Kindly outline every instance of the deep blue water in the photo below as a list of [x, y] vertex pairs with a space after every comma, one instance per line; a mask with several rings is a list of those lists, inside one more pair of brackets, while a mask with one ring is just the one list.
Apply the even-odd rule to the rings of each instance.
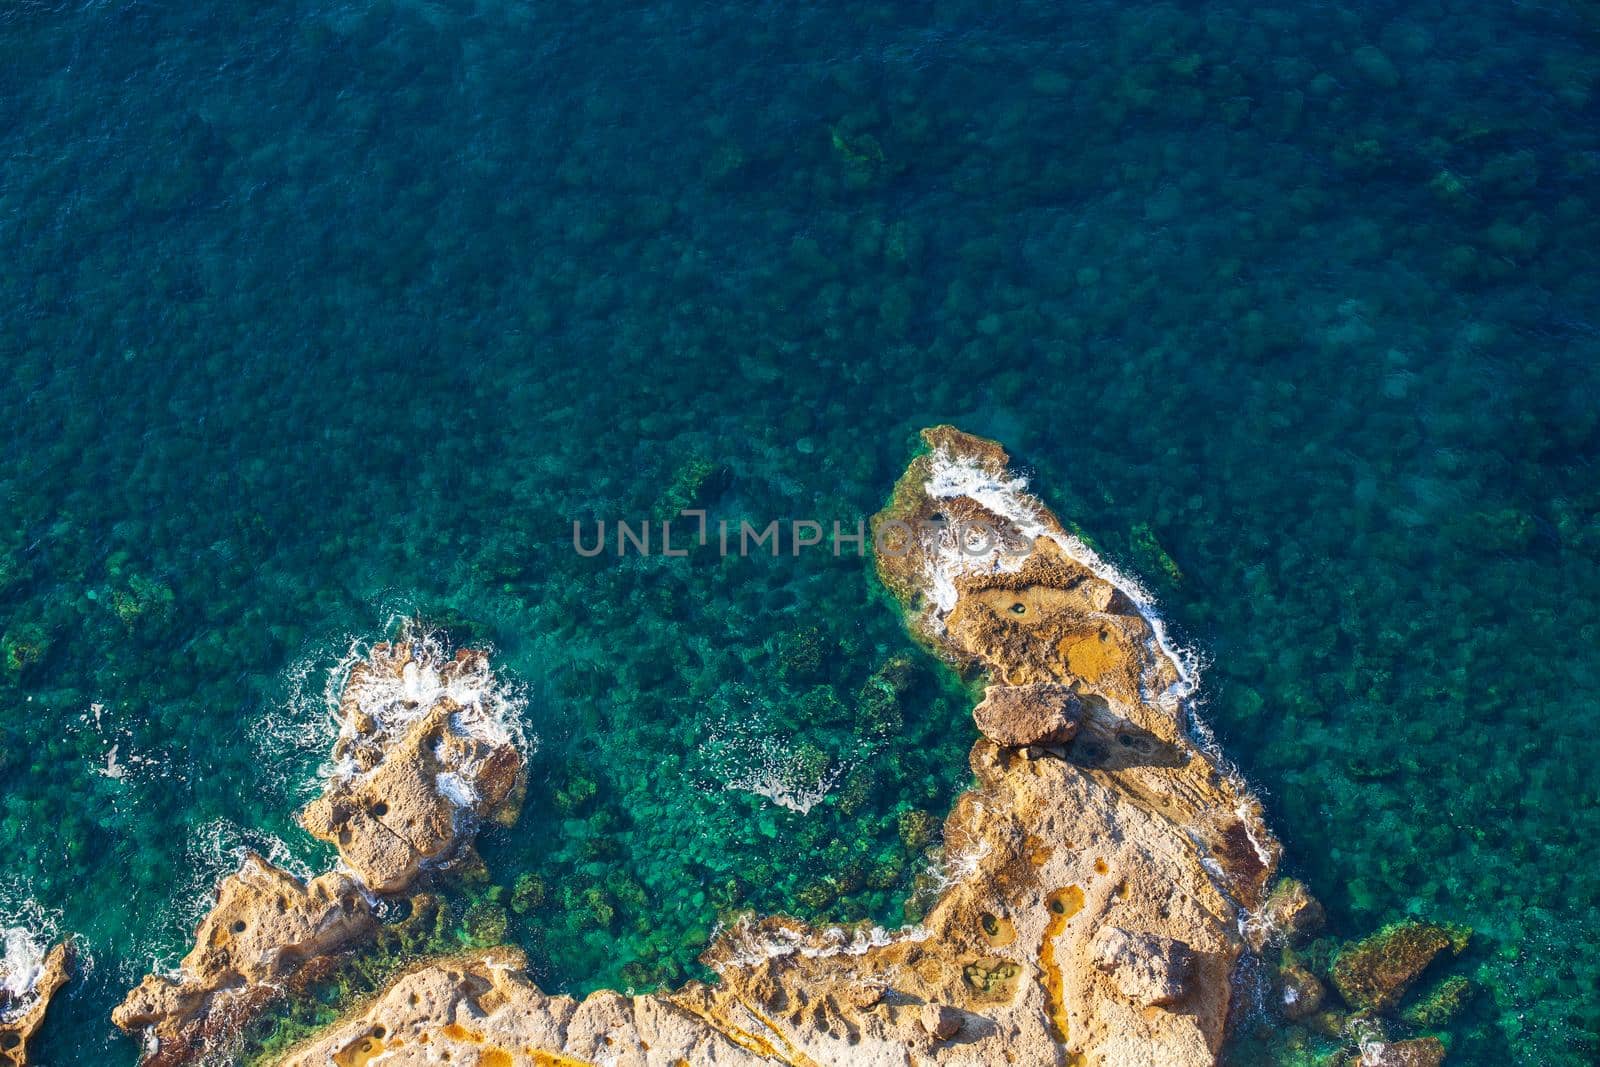
[[[902, 723], [866, 730], [854, 710], [871, 672], [912, 649], [860, 559], [582, 561], [570, 550], [571, 521], [648, 516], [703, 462], [727, 466], [714, 507], [731, 516], [852, 520], [875, 509], [910, 455], [914, 429], [939, 420], [1002, 439], [1032, 470], [1042, 497], [1156, 590], [1176, 628], [1210, 660], [1208, 716], [1344, 937], [1409, 914], [1472, 924], [1478, 936], [1460, 967], [1480, 988], [1451, 1037], [1458, 1064], [1583, 1064], [1600, 1055], [1600, 868], [1594, 864], [1600, 683], [1600, 271], [1600, 10], [1592, 4], [532, 4], [518, 0], [258, 3], [25, 2], [0, 9], [0, 642], [0, 922], [37, 903], [86, 940], [94, 969], [65, 993], [38, 1047], [46, 1064], [134, 1060], [105, 1013], [153, 960], [174, 961], [208, 887], [245, 843], [324, 863], [291, 821], [325, 751], [323, 680], [351, 644], [416, 611], [494, 646], [541, 742], [523, 824], [484, 843], [497, 885], [537, 872], [550, 888], [544, 917], [511, 928], [550, 987], [681, 979], [721, 909], [738, 904], [895, 923], [922, 858], [918, 811], [939, 815], [962, 785], [966, 699], [924, 658]], [[835, 793], [804, 817], [723, 783], [801, 741]]]

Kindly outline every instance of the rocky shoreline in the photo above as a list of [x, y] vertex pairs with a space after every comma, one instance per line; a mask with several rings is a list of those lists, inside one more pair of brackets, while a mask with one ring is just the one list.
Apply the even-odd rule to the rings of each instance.
[[63, 941], [54, 945], [30, 973], [19, 975], [6, 974], [16, 963], [8, 952], [0, 964], [0, 1067], [29, 1067], [28, 1043], [43, 1022], [53, 997], [70, 978], [74, 960], [72, 941]]
[[[364, 1008], [285, 1058], [285, 1065], [452, 1062], [511, 1065], [947, 1064], [1215, 1064], [1236, 1009], [1235, 974], [1250, 946], [1244, 920], [1263, 906], [1280, 851], [1243, 783], [1191, 740], [1184, 723], [1189, 677], [1137, 595], [1074, 554], [1076, 543], [1040, 503], [1023, 493], [998, 445], [938, 427], [874, 524], [881, 539], [909, 530], [903, 552], [879, 552], [880, 577], [905, 605], [917, 633], [942, 656], [993, 681], [976, 717], [984, 733], [969, 755], [977, 786], [961, 797], [944, 825], [947, 885], [920, 927], [900, 931], [813, 929], [783, 918], [756, 920], [721, 933], [705, 955], [721, 981], [636, 997], [603, 990], [579, 1001], [545, 995], [526, 977], [516, 952], [497, 949], [419, 966], [396, 980]], [[962, 523], [991, 530], [995, 544], [972, 553], [953, 543]]]
[[[580, 1000], [541, 992], [517, 949], [500, 947], [424, 961], [395, 977], [365, 1003], [281, 1058], [283, 1067], [431, 1064], [640, 1067], [988, 1065], [1118, 1067], [1211, 1067], [1239, 1022], [1266, 1004], [1282, 1018], [1341, 1041], [1335, 1062], [1373, 1067], [1437, 1067], [1445, 1048], [1435, 1037], [1390, 1041], [1385, 1020], [1436, 957], [1461, 950], [1464, 934], [1412, 921], [1331, 954], [1315, 937], [1323, 912], [1301, 883], [1275, 879], [1281, 851], [1254, 796], [1216, 751], [1195, 739], [1188, 716], [1197, 680], [1138, 586], [1106, 565], [1024, 487], [999, 444], [936, 426], [873, 523], [879, 577], [905, 608], [912, 631], [944, 660], [990, 683], [973, 714], [981, 736], [968, 754], [975, 785], [958, 799], [943, 826], [943, 890], [916, 928], [814, 928], [787, 918], [750, 918], [720, 931], [702, 958], [719, 980], [641, 996], [601, 990]], [[249, 1020], [375, 938], [377, 901], [403, 898], [428, 871], [470, 858], [473, 832], [485, 819], [514, 820], [523, 792], [523, 752], [486, 700], [490, 668], [480, 652], [443, 659], [412, 640], [377, 646], [345, 686], [334, 775], [301, 817], [305, 829], [339, 848], [341, 867], [304, 884], [255, 855], [223, 883], [177, 976], [149, 975], [113, 1014], [118, 1026], [147, 1035], [147, 1064], [191, 1064], [229, 1048]], [[1333, 991], [1351, 1010], [1333, 1010]]]
[[426, 871], [469, 859], [475, 830], [486, 819], [514, 820], [523, 792], [523, 756], [512, 729], [495, 715], [487, 656], [467, 649], [447, 659], [429, 635], [413, 629], [395, 641], [378, 645], [351, 671], [340, 702], [340, 735], [333, 754], [337, 764], [322, 793], [300, 816], [307, 831], [336, 845], [341, 867], [304, 883], [256, 854], [247, 855], [238, 871], [224, 879], [176, 975], [149, 974], [112, 1013], [115, 1025], [145, 1037], [145, 1064], [168, 1067], [223, 1055], [238, 1044], [245, 1025], [272, 1004], [328, 974], [341, 955], [367, 945], [378, 931], [375, 904], [386, 898], [399, 899]]

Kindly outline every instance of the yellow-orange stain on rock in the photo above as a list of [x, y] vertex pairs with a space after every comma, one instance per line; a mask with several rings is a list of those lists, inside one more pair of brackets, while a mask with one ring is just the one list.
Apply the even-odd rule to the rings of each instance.
[[[1047, 993], [1050, 1018], [1057, 1040], [1064, 1044], [1067, 1040], [1069, 1024], [1065, 1001], [1064, 977], [1056, 960], [1055, 941], [1065, 928], [1068, 921], [1084, 907], [1085, 899], [1080, 887], [1071, 885], [1052, 893], [1047, 899], [1046, 904], [1050, 914], [1039, 953], [1039, 965]], [[1079, 1059], [1075, 1056], [1069, 1056], [1069, 1063], [1076, 1064]]]
[[1069, 635], [1060, 642], [1058, 650], [1071, 674], [1090, 684], [1097, 682], [1111, 669], [1119, 667], [1126, 662], [1126, 652], [1108, 629], [1103, 627], [1097, 631]]
[[366, 1067], [374, 1059], [386, 1051], [399, 1045], [398, 1041], [389, 1046], [379, 1037], [374, 1034], [360, 1039], [334, 1057], [334, 1063], [339, 1067]]
[[589, 1062], [561, 1054], [531, 1048], [526, 1051], [531, 1060], [534, 1067], [593, 1067]]

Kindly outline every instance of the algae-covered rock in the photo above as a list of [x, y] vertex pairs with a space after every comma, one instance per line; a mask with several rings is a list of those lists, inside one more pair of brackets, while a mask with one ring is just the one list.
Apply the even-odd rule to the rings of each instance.
[[1420, 1029], [1435, 1030], [1444, 1028], [1458, 1015], [1474, 991], [1472, 981], [1456, 974], [1444, 979], [1401, 1012], [1402, 1020]]
[[520, 915], [536, 911], [543, 907], [547, 898], [547, 887], [543, 878], [532, 872], [526, 872], [518, 876], [514, 884], [510, 902], [511, 910]]
[[1327, 994], [1324, 984], [1292, 949], [1285, 947], [1281, 953], [1273, 977], [1273, 1008], [1284, 1018], [1291, 1021], [1299, 1021], [1315, 1015], [1322, 1009]]
[[1298, 879], [1284, 878], [1274, 885], [1259, 918], [1252, 931], [1254, 943], [1261, 944], [1273, 938], [1280, 937], [1291, 945], [1299, 945], [1322, 929], [1326, 917], [1323, 907], [1310, 893], [1306, 885]]
[[1356, 1008], [1389, 1011], [1397, 1005], [1411, 985], [1441, 952], [1460, 952], [1465, 946], [1468, 933], [1455, 928], [1407, 919], [1386, 927], [1370, 937], [1345, 947], [1334, 960], [1331, 975], [1335, 987], [1347, 1003]]
[[701, 527], [694, 517], [680, 517], [682, 511], [703, 509], [716, 500], [732, 483], [732, 471], [727, 465], [703, 458], [695, 458], [686, 462], [676, 470], [671, 481], [653, 507], [651, 516], [653, 521], [674, 523], [672, 543], [676, 550], [700, 535]]

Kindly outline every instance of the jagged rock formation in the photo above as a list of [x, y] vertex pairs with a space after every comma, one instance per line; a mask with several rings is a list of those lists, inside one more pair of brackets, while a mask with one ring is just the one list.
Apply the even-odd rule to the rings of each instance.
[[1026, 686], [991, 686], [986, 689], [985, 699], [974, 708], [974, 721], [983, 735], [998, 745], [1012, 747], [1064, 745], [1076, 736], [1084, 716], [1082, 704], [1071, 687], [1057, 683], [1040, 683]]
[[367, 942], [378, 929], [368, 897], [404, 893], [428, 869], [466, 853], [481, 819], [514, 820], [523, 789], [523, 758], [482, 652], [464, 651], [449, 659], [431, 635], [409, 632], [402, 640], [378, 645], [351, 672], [340, 700], [341, 730], [334, 752], [336, 767], [322, 794], [301, 816], [308, 831], [335, 844], [351, 874], [333, 871], [304, 883], [253, 853], [218, 886], [216, 903], [197, 927], [195, 944], [174, 976], [149, 974], [112, 1013], [116, 1026], [147, 1035], [146, 1064], [166, 1067], [225, 1052], [239, 1038], [242, 1026], [271, 1001], [325, 975], [338, 955]]
[[[517, 955], [503, 949], [426, 965], [397, 980], [372, 1003], [287, 1058], [293, 1066], [436, 1063], [704, 1067], [782, 1063], [799, 1067], [933, 1064], [1179, 1067], [1215, 1064], [1234, 1006], [1232, 977], [1247, 946], [1240, 920], [1261, 907], [1280, 853], [1257, 804], [1227, 767], [1191, 739], [1185, 717], [1194, 680], [1137, 588], [1095, 559], [1012, 475], [1000, 446], [941, 426], [923, 434], [931, 450], [914, 461], [876, 522], [879, 573], [908, 609], [914, 630], [942, 655], [1006, 688], [986, 699], [985, 736], [970, 751], [976, 786], [959, 798], [944, 827], [948, 885], [919, 928], [901, 931], [818, 929], [772, 918], [722, 932], [704, 956], [722, 981], [642, 997], [599, 992], [581, 1001], [544, 995], [522, 975]], [[1097, 934], [1114, 926], [1125, 934], [1110, 967]], [[1132, 981], [1145, 971], [1161, 989]], [[1047, 706], [1022, 708], [1029, 692]]]
[[113, 1022], [125, 1030], [147, 1030], [155, 1043], [148, 1064], [182, 1064], [205, 1052], [224, 1049], [238, 1036], [239, 1026], [291, 982], [308, 980], [311, 969], [372, 934], [377, 924], [358, 884], [346, 874], [328, 873], [305, 884], [253, 853], [218, 886], [216, 903], [197, 927], [195, 945], [182, 961], [177, 976], [148, 975], [113, 1012]]
[[[7, 990], [9, 982], [0, 983], [0, 1064], [4, 1067], [28, 1067], [29, 1061], [27, 1048], [29, 1040], [43, 1022], [54, 994], [68, 981], [73, 960], [73, 951], [69, 942], [62, 942], [54, 946], [45, 957], [37, 974], [31, 978], [25, 991], [15, 996]], [[0, 974], [0, 979], [7, 979], [8, 975]]]
[[487, 656], [467, 649], [436, 668], [419, 662], [407, 644], [381, 645], [353, 671], [341, 699], [341, 734], [333, 752], [341, 767], [320, 796], [302, 813], [301, 823], [309, 833], [336, 846], [344, 863], [376, 894], [402, 893], [425, 867], [449, 859], [482, 820], [493, 817], [507, 823], [515, 821], [521, 798], [522, 756], [503, 727], [480, 698], [490, 679]]

